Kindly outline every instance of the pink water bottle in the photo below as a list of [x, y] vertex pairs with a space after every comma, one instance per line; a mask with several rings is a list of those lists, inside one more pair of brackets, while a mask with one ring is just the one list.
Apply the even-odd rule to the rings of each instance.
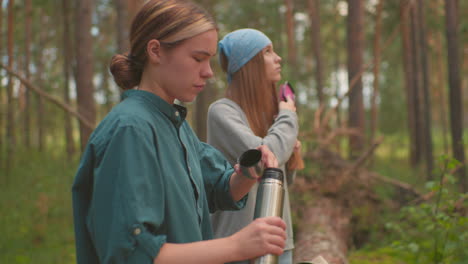
[[279, 90], [279, 94], [280, 100], [284, 101], [288, 101], [285, 99], [289, 96], [294, 102], [295, 100], [295, 94], [291, 84], [290, 83], [286, 81], [285, 83], [280, 85]]

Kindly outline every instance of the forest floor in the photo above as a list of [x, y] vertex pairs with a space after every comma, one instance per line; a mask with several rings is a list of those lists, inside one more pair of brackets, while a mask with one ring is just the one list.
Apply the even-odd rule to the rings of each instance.
[[[0, 170], [0, 209], [1, 213], [0, 224], [2, 239], [0, 239], [0, 263], [48, 263], [75, 263], [74, 235], [71, 202], [71, 187], [78, 162], [77, 158], [71, 161], [66, 161], [66, 155], [52, 147], [43, 153], [31, 151], [17, 152], [10, 175], [6, 175], [4, 169]], [[449, 213], [433, 215], [426, 215], [429, 211], [434, 211], [435, 205], [431, 203], [426, 206], [410, 206], [398, 209], [385, 207], [398, 195], [392, 187], [382, 183], [375, 185], [375, 191], [383, 203], [378, 213], [362, 208], [351, 210], [359, 221], [352, 222], [353, 234], [347, 255], [349, 264], [360, 264], [437, 263], [423, 256], [433, 254], [435, 259], [440, 258], [439, 263], [468, 263], [468, 252], [465, 252], [468, 244], [468, 219], [465, 211], [462, 215]], [[420, 173], [409, 168], [397, 151], [393, 151], [393, 156], [385, 159], [375, 159], [374, 166], [376, 172], [415, 185], [421, 191], [438, 185], [416, 178]], [[456, 183], [451, 181], [439, 204], [442, 212], [454, 204], [455, 194], [450, 196]], [[463, 206], [467, 209], [466, 198]], [[431, 222], [435, 225], [430, 229]], [[433, 222], [432, 217], [437, 217]], [[303, 173], [309, 173], [306, 169]]]

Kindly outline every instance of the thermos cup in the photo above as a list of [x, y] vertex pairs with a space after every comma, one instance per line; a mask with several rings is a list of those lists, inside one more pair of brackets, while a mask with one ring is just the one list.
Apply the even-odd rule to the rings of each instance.
[[245, 176], [249, 178], [254, 179], [260, 178], [263, 172], [263, 166], [261, 162], [262, 154], [263, 153], [259, 150], [255, 149], [249, 149], [241, 154], [241, 155], [238, 159], [238, 163], [240, 167], [241, 173]]
[[[283, 212], [284, 194], [284, 186], [283, 188], [284, 176], [282, 170], [275, 168], [266, 168], [264, 171], [260, 182], [258, 188], [255, 207], [254, 218], [266, 217], [271, 216], [275, 216], [282, 217]], [[268, 254], [263, 256], [256, 259], [250, 263], [259, 264], [278, 264], [278, 256], [272, 254]]]

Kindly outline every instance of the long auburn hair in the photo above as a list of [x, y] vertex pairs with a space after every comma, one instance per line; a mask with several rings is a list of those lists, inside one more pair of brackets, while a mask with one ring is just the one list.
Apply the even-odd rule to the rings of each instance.
[[[226, 97], [230, 99], [239, 105], [246, 115], [250, 126], [255, 135], [264, 138], [267, 134], [268, 130], [272, 125], [276, 116], [279, 112], [278, 99], [275, 83], [267, 81], [266, 74], [266, 70], [264, 62], [263, 52], [262, 51], [257, 54], [238, 71], [233, 74], [231, 82], [226, 91]], [[304, 168], [304, 164], [299, 150], [293, 152], [286, 165], [288, 170], [299, 170]], [[228, 59], [226, 58], [225, 54], [221, 52], [220, 59], [222, 69], [227, 72]]]
[[[276, 91], [275, 84], [267, 81], [266, 76], [266, 72], [264, 62], [263, 52], [259, 52], [237, 72], [233, 74], [231, 82], [226, 91], [226, 97], [237, 103], [245, 113], [251, 128], [255, 135], [261, 137], [265, 137], [269, 129], [274, 122], [274, 118], [278, 113], [278, 99]], [[221, 53], [221, 66], [226, 73], [227, 67], [228, 61], [224, 53]]]

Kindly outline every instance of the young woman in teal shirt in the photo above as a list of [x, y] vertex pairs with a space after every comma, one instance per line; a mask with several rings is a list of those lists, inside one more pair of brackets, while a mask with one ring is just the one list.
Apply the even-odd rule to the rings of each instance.
[[[230, 210], [242, 208], [246, 200], [246, 195], [256, 181], [237, 173], [220, 152], [199, 140], [185, 120], [187, 112], [183, 106], [174, 105], [174, 100], [191, 103], [213, 75], [209, 60], [217, 53], [217, 29], [211, 17], [199, 7], [190, 2], [179, 0], [149, 0], [139, 12], [133, 21], [130, 37], [131, 48], [128, 54], [113, 56], [110, 68], [116, 82], [124, 91], [122, 101], [103, 119], [90, 138], [80, 163], [73, 187], [73, 202], [77, 255], [78, 264], [112, 263], [222, 263], [255, 257], [267, 254], [281, 254], [285, 244], [285, 224], [283, 220], [275, 217], [259, 219], [242, 230], [226, 238], [213, 239], [209, 213], [218, 210]], [[272, 152], [262, 145], [262, 162], [268, 167], [277, 167], [277, 161]]]

